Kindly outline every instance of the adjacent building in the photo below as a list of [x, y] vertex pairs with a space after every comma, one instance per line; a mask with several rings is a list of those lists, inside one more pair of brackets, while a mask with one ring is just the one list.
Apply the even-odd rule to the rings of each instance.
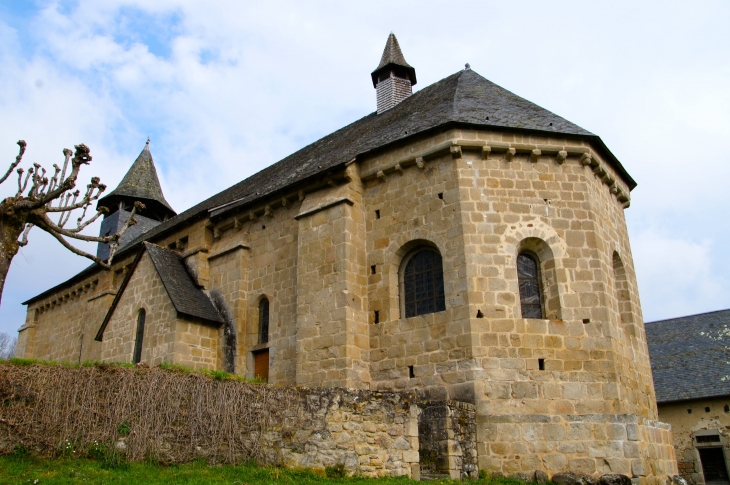
[[672, 425], [679, 472], [691, 484], [728, 484], [730, 465], [730, 309], [696, 315], [647, 323], [646, 329], [654, 378], [660, 420]]

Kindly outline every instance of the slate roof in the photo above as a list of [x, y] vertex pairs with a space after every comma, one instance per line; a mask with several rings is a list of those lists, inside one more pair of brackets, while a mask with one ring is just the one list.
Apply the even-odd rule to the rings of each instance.
[[392, 69], [408, 74], [408, 78], [413, 86], [417, 83], [415, 69], [407, 63], [402, 52], [397, 39], [393, 33], [391, 32], [387, 40], [381, 60], [377, 68], [371, 74], [374, 87], [377, 86], [378, 76], [382, 71]]
[[150, 243], [144, 243], [146, 248], [172, 302], [179, 314], [200, 318], [211, 322], [224, 323], [224, 321], [213, 305], [209, 297], [196, 285], [188, 272], [180, 255], [175, 252]]
[[[320, 177], [326, 173], [342, 169], [352, 159], [420, 135], [452, 126], [462, 126], [523, 132], [545, 135], [556, 135], [586, 139], [602, 154], [632, 189], [637, 185], [598, 136], [531, 102], [526, 100], [491, 82], [471, 69], [465, 69], [445, 78], [415, 93], [394, 107], [380, 114], [374, 112], [318, 140], [259, 172], [162, 223], [119, 250], [118, 256], [182, 223], [210, 215], [217, 216], [230, 209], [255, 204], [258, 200], [282, 192], [295, 184]], [[82, 277], [93, 270], [92, 266], [75, 277], [23, 303], [31, 303]]]
[[170, 299], [179, 315], [199, 318], [213, 323], [224, 323], [223, 319], [217, 311], [208, 296], [196, 285], [188, 271], [180, 255], [174, 252], [153, 244], [145, 242], [142, 249], [138, 254], [120, 287], [94, 339], [101, 341], [105, 330], [126, 288], [128, 282], [133, 275], [137, 265], [144, 253], [148, 253]]
[[673, 319], [645, 323], [645, 325], [656, 393], [658, 403], [723, 396], [730, 396], [730, 335], [721, 336], [723, 331], [730, 327], [730, 310], [712, 312]]
[[146, 207], [140, 214], [160, 219], [174, 217], [176, 213], [165, 199], [159, 181], [149, 146], [149, 139], [144, 148], [118, 186], [111, 192], [99, 200], [97, 207], [107, 207], [112, 212], [116, 210], [120, 201], [124, 201], [129, 205], [138, 200], [144, 203]]

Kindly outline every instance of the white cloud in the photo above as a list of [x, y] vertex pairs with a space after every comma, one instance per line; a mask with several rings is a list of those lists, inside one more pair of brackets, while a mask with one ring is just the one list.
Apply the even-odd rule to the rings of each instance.
[[640, 290], [640, 296], [645, 320], [649, 321], [684, 316], [724, 308], [727, 304], [727, 290], [730, 279], [727, 274], [719, 273], [717, 265], [713, 264], [713, 249], [710, 241], [695, 242], [663, 234], [652, 228], [639, 232], [638, 237], [632, 238], [632, 249]]

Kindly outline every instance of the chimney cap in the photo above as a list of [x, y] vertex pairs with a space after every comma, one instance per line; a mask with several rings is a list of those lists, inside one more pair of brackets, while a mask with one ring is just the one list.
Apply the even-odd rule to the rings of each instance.
[[391, 32], [387, 40], [379, 65], [371, 74], [374, 88], [378, 82], [378, 78], [383, 71], [392, 71], [400, 77], [407, 78], [411, 83], [411, 85], [415, 85], [417, 81], [416, 78], [415, 68], [408, 64], [405, 59], [395, 35]]

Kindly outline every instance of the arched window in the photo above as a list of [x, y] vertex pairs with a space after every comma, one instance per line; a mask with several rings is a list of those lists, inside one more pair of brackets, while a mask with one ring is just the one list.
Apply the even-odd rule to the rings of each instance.
[[424, 314], [439, 312], [445, 310], [445, 303], [442, 258], [438, 251], [429, 248], [420, 250], [407, 259], [403, 274], [403, 287], [405, 314], [406, 318]]
[[618, 304], [618, 309], [622, 323], [633, 323], [633, 313], [631, 301], [629, 284], [626, 276], [626, 272], [618, 251], [613, 253], [614, 288], [616, 297]]
[[539, 265], [536, 257], [529, 253], [522, 252], [517, 256], [517, 268], [522, 318], [526, 318], [543, 319], [542, 292]]
[[269, 302], [267, 298], [262, 298], [259, 304], [259, 343], [267, 343], [269, 339]]
[[138, 313], [137, 322], [135, 344], [133, 358], [133, 363], [137, 364], [141, 362], [142, 347], [144, 334], [144, 328], [145, 324], [146, 314], [144, 309], [140, 309]]

